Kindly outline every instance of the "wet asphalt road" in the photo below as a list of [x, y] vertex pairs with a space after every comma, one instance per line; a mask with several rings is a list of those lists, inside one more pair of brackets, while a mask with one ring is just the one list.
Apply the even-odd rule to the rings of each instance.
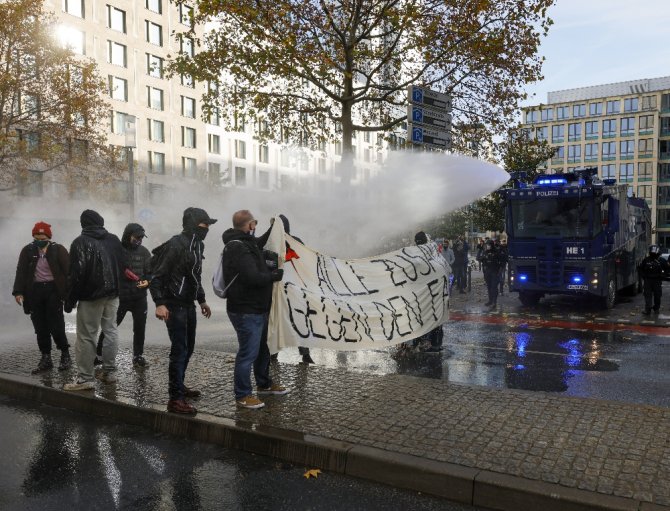
[[101, 421], [91, 417], [60, 409], [0, 397], [0, 474], [0, 509], [7, 511], [60, 511], [64, 509], [161, 511], [168, 510], [355, 510], [415, 510], [476, 511], [480, 509], [331, 473], [320, 473], [317, 478], [305, 479], [304, 472], [311, 467], [302, 467], [255, 455], [153, 433], [141, 428]]

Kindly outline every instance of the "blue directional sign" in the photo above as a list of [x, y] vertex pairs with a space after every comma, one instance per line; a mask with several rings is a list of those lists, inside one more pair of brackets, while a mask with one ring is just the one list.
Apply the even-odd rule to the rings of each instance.
[[408, 119], [415, 124], [421, 124], [443, 130], [450, 129], [451, 123], [451, 115], [445, 111], [426, 107], [424, 106], [410, 105], [408, 108]]
[[429, 89], [416, 86], [410, 86], [408, 92], [408, 98], [410, 102], [419, 105], [423, 105], [438, 109], [449, 111], [451, 110], [451, 98], [449, 95], [437, 92]]
[[412, 108], [412, 112], [411, 117], [412, 117], [412, 121], [418, 123], [423, 123], [423, 110], [419, 108]]
[[412, 127], [411, 130], [412, 142], [415, 143], [422, 143], [423, 141], [423, 129], [420, 127]]
[[412, 102], [421, 104], [422, 102], [423, 104], [423, 89], [422, 89], [418, 87], [414, 87], [412, 90]]
[[416, 126], [408, 123], [408, 130], [411, 134], [411, 141], [416, 144], [421, 144], [427, 147], [430, 147], [442, 149], [448, 149], [451, 145], [451, 137], [450, 133], [420, 126]]

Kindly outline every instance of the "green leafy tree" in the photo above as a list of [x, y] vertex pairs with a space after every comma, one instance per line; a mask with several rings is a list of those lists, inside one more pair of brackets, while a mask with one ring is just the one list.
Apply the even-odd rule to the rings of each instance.
[[105, 84], [97, 75], [95, 64], [88, 60], [77, 58], [70, 49], [65, 48], [56, 40], [56, 25], [53, 17], [43, 10], [42, 0], [7, 0], [2, 3], [3, 21], [0, 25], [0, 190], [8, 191], [40, 179], [46, 173], [66, 184], [70, 189], [95, 186], [117, 176], [123, 167], [115, 162], [119, 156], [107, 146], [105, 137], [109, 108], [105, 99], [107, 92]]
[[[193, 41], [201, 47], [194, 55], [188, 50], [177, 55], [171, 71], [191, 75], [212, 84], [204, 99], [204, 115], [219, 107], [234, 129], [242, 116], [260, 123], [260, 137], [315, 147], [322, 142], [341, 140], [344, 158], [351, 154], [354, 131], [390, 131], [406, 120], [407, 86], [417, 83], [451, 95], [455, 111], [463, 122], [484, 122], [498, 132], [511, 120], [519, 101], [525, 97], [522, 85], [541, 79], [541, 58], [536, 55], [540, 39], [551, 23], [546, 11], [554, 0], [197, 0], [191, 32], [178, 35], [187, 49]], [[213, 28], [198, 39], [197, 24]]]

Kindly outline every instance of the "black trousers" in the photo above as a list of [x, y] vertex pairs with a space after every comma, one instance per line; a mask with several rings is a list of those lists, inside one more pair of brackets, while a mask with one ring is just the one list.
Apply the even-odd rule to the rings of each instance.
[[[130, 312], [133, 320], [133, 356], [136, 357], [143, 355], [143, 349], [145, 340], [145, 336], [147, 316], [147, 297], [145, 295], [137, 298], [120, 300], [119, 307], [117, 311], [117, 325], [120, 325], [128, 312]], [[98, 357], [102, 357], [102, 351], [104, 335], [101, 331], [99, 338], [96, 352]]]
[[662, 280], [656, 279], [644, 278], [644, 287], [643, 291], [645, 302], [645, 310], [650, 311], [652, 308], [652, 296], [653, 298], [653, 308], [656, 312], [660, 309], [660, 305], [662, 293]]
[[489, 303], [495, 304], [497, 300], [498, 294], [498, 288], [500, 284], [500, 279], [499, 275], [498, 270], [484, 270], [484, 277], [487, 288], [488, 295], [488, 299]]
[[31, 312], [30, 316], [32, 321], [37, 338], [38, 346], [41, 353], [46, 354], [51, 354], [51, 339], [53, 339], [58, 349], [62, 351], [67, 351], [69, 346], [65, 331], [65, 327], [63, 311], [63, 304], [59, 296], [56, 288], [54, 282], [48, 282], [40, 283], [33, 283], [32, 293], [30, 301]]

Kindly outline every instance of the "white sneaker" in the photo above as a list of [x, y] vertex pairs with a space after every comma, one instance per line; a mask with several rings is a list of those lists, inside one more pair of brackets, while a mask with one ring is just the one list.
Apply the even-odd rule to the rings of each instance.
[[103, 371], [102, 372], [97, 374], [96, 378], [102, 382], [107, 384], [116, 383], [117, 381], [116, 375], [113, 372]]
[[283, 395], [289, 393], [289, 390], [278, 384], [274, 384], [270, 387], [266, 388], [258, 388], [257, 391], [258, 394], [262, 394]]
[[93, 390], [95, 389], [95, 385], [93, 381], [76, 380], [75, 382], [66, 384], [63, 386], [63, 390], [68, 391], [78, 391]]

